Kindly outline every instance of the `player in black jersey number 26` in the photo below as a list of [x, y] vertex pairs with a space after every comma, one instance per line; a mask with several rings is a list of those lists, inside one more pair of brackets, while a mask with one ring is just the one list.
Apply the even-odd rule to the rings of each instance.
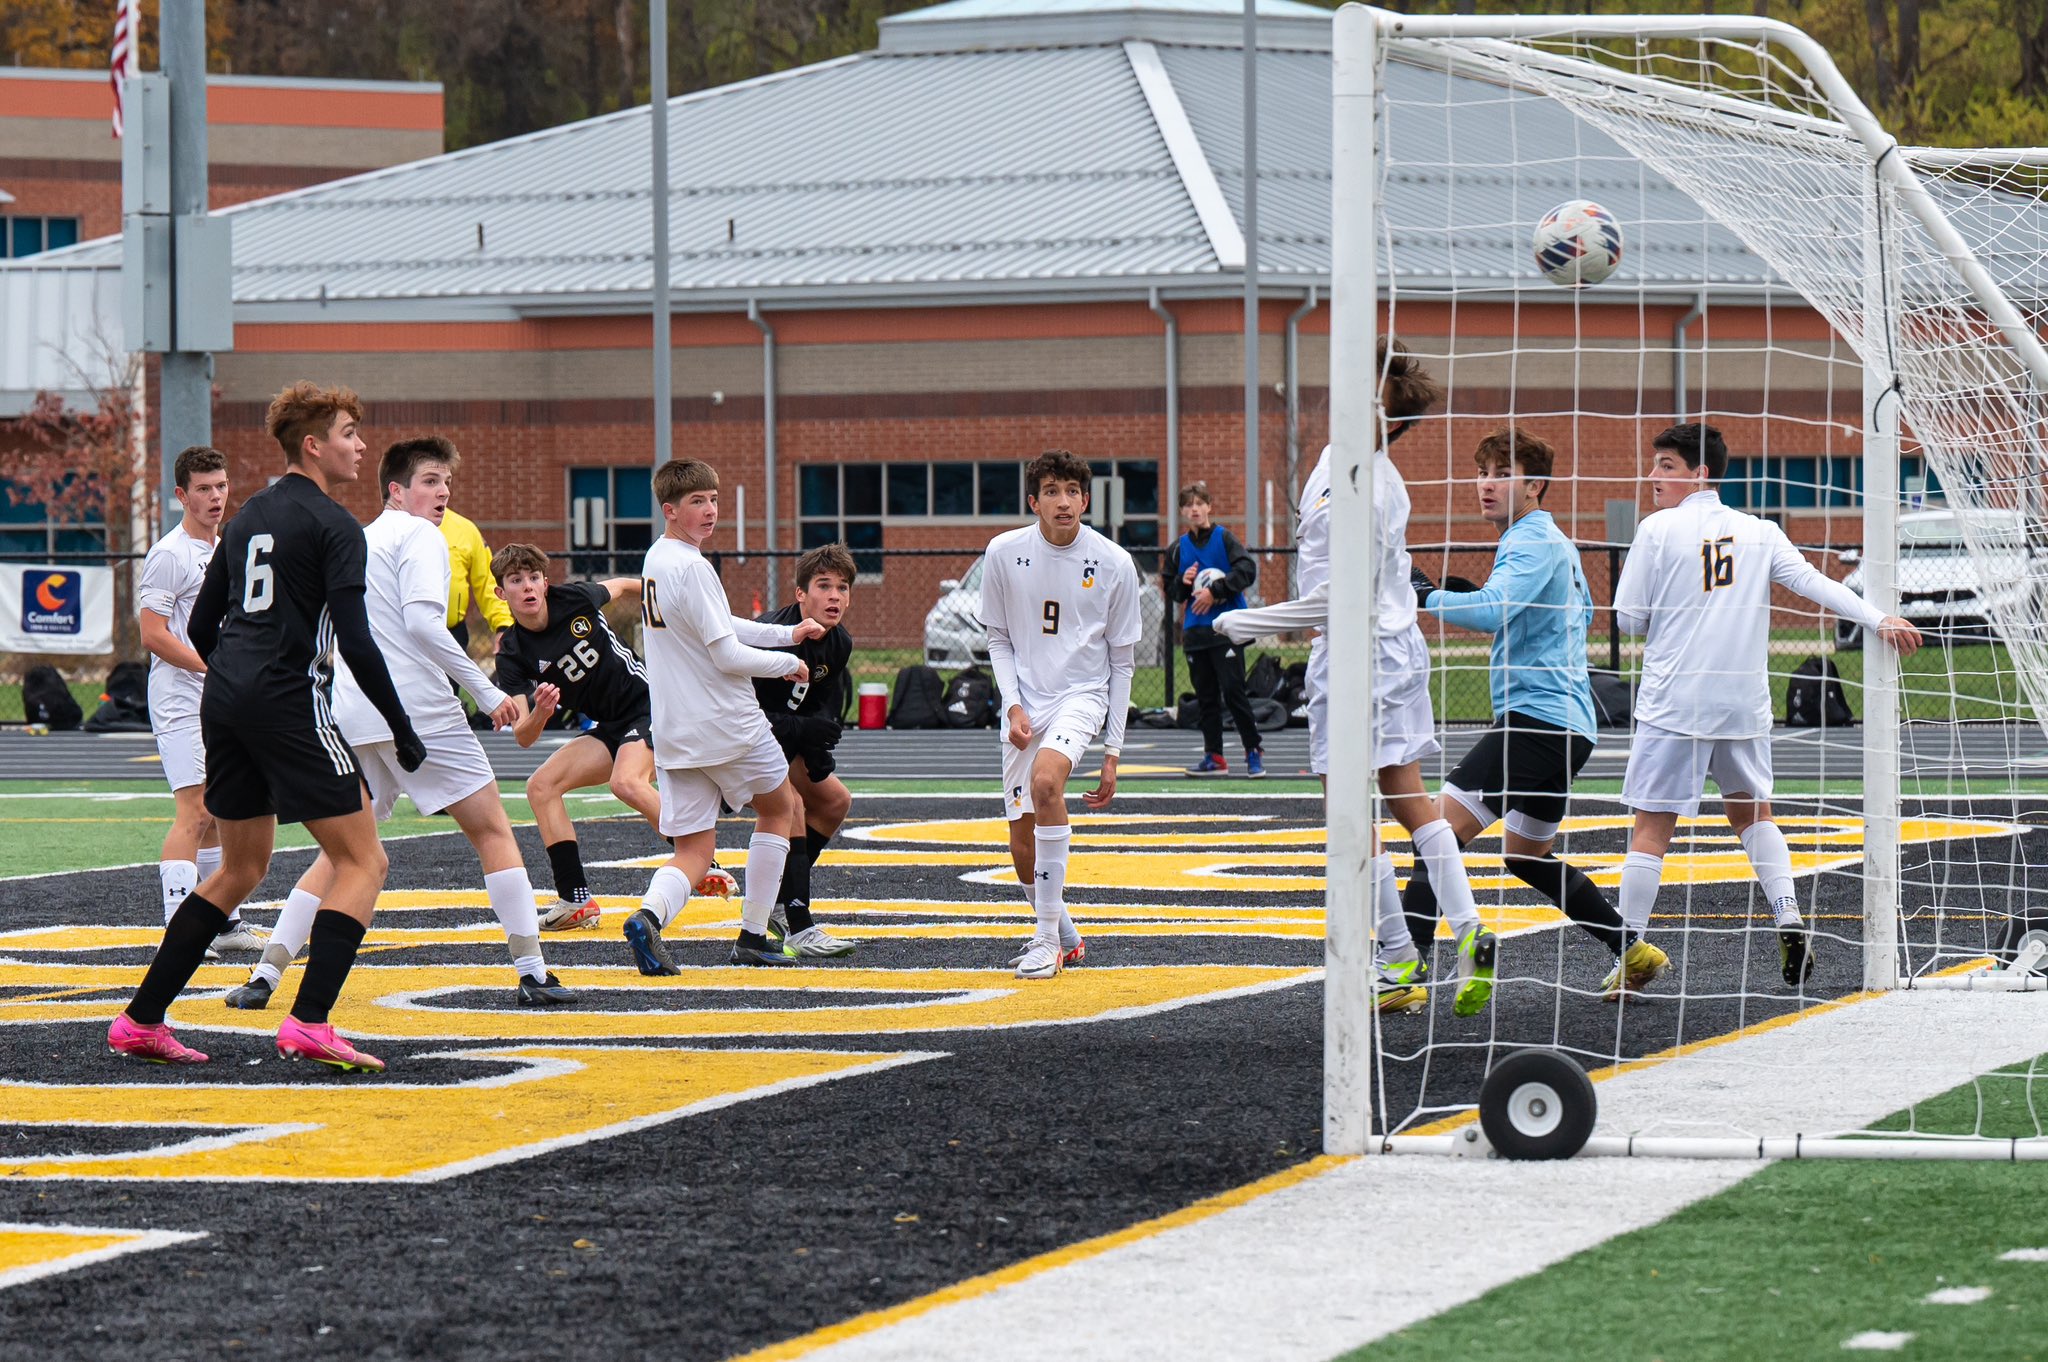
[[388, 868], [353, 753], [334, 724], [331, 710], [332, 654], [337, 649], [393, 733], [399, 764], [417, 770], [425, 755], [371, 635], [365, 608], [366, 541], [361, 527], [329, 494], [335, 485], [356, 481], [365, 446], [357, 432], [363, 409], [354, 392], [300, 381], [273, 399], [266, 423], [285, 453], [286, 474], [250, 498], [225, 527], [190, 617], [190, 642], [208, 667], [200, 710], [207, 769], [205, 804], [220, 829], [223, 865], [182, 901], [135, 996], [109, 1029], [108, 1043], [113, 1052], [157, 1063], [202, 1063], [209, 1057], [178, 1042], [164, 1019], [167, 1008], [191, 979], [224, 920], [263, 881], [279, 820], [302, 823], [334, 865], [333, 883], [312, 925], [307, 968], [293, 1007], [277, 1036], [280, 1057], [314, 1060], [343, 1071], [378, 1071], [385, 1066], [336, 1034], [328, 1020], [371, 917]]

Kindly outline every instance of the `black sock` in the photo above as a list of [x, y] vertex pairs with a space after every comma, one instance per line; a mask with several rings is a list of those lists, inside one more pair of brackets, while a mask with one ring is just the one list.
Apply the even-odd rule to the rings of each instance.
[[310, 932], [308, 960], [290, 1015], [309, 1026], [325, 1023], [352, 966], [366, 929], [364, 924], [345, 914], [323, 908], [317, 912]]
[[750, 949], [767, 953], [772, 948], [765, 935], [751, 932], [743, 929], [739, 932], [736, 945]]
[[565, 900], [578, 902], [590, 897], [578, 843], [574, 837], [546, 845], [546, 852], [550, 862], [558, 895]]
[[187, 894], [165, 929], [163, 938], [141, 984], [125, 1010], [130, 1019], [141, 1025], [162, 1024], [167, 1009], [204, 961], [206, 951], [221, 929], [225, 918], [224, 911], [195, 891]]
[[1551, 855], [1532, 857], [1509, 855], [1503, 857], [1505, 869], [1548, 898], [1613, 954], [1620, 955], [1624, 945], [1623, 922], [1617, 911], [1583, 872]]
[[809, 908], [811, 893], [810, 872], [814, 857], [808, 850], [809, 837], [815, 835], [807, 833], [805, 837], [793, 840], [785, 864], [784, 873], [777, 891], [777, 906], [783, 909], [791, 932], [806, 930], [813, 924]]
[[1413, 861], [1409, 880], [1402, 893], [1403, 912], [1408, 924], [1413, 943], [1423, 961], [1430, 961], [1440, 915], [1437, 900], [1423, 859], [1418, 854]]

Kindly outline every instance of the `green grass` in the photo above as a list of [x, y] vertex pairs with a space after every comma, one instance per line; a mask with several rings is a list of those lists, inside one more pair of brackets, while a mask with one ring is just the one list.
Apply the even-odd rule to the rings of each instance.
[[[1662, 1223], [1622, 1236], [1349, 1354], [1342, 1362], [1496, 1362], [1509, 1359], [1638, 1362], [1647, 1358], [1689, 1362], [1842, 1356], [1842, 1340], [1871, 1329], [1914, 1333], [1901, 1356], [1979, 1362], [2048, 1362], [2048, 1331], [2038, 1304], [2048, 1293], [2048, 1263], [2000, 1261], [2005, 1250], [2048, 1247], [2048, 1218], [2040, 1211], [2044, 1174], [2039, 1164], [1805, 1161], [1773, 1164], [1727, 1192], [1688, 1207]], [[1933, 1132], [2033, 1135], [2038, 1129], [2026, 1106], [2028, 1064], [1963, 1086], [1877, 1125]], [[1926, 1294], [1946, 1286], [1989, 1286], [1992, 1297], [1976, 1305], [1924, 1305]], [[2033, 1087], [2036, 1104], [2048, 1108], [2048, 1057]], [[1987, 1102], [1979, 1125], [1979, 1090]]]

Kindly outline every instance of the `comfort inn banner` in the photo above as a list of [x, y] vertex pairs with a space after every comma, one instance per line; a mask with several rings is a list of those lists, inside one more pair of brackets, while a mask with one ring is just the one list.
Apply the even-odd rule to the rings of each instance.
[[113, 651], [113, 572], [105, 567], [81, 568], [0, 564], [0, 651], [37, 654], [107, 655]]

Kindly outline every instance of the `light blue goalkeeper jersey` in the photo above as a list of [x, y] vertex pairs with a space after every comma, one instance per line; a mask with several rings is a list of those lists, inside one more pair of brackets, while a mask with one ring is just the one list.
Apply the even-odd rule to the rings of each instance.
[[1593, 608], [1577, 548], [1564, 536], [1549, 513], [1538, 509], [1519, 518], [1502, 534], [1488, 583], [1475, 593], [1435, 591], [1428, 597], [1427, 608], [1448, 624], [1494, 635], [1491, 659], [1491, 700], [1496, 718], [1513, 711], [1552, 723], [1597, 741], [1587, 662], [1587, 636]]

